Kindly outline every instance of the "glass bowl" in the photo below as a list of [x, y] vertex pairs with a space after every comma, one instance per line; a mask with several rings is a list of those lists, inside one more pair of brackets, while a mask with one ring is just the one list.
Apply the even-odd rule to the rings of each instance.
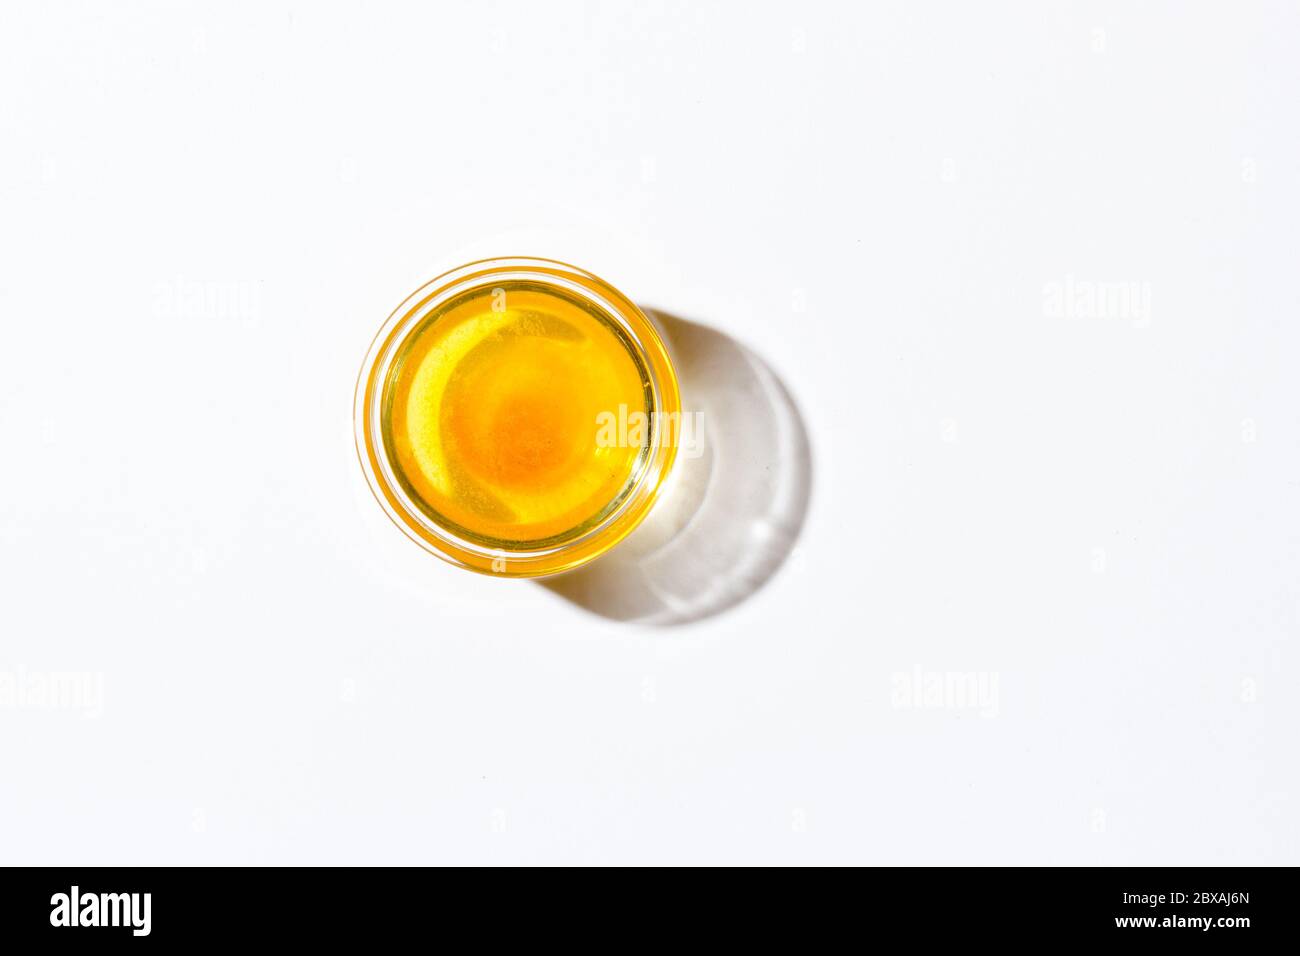
[[[473, 262], [438, 276], [411, 294], [384, 323], [368, 351], [357, 382], [354, 406], [356, 447], [365, 476], [378, 502], [397, 526], [416, 543], [442, 559], [468, 570], [507, 577], [535, 577], [561, 573], [598, 558], [628, 535], [647, 516], [671, 470], [676, 455], [680, 400], [678, 382], [667, 348], [652, 322], [634, 303], [607, 282], [573, 265], [541, 258], [511, 257]], [[545, 534], [512, 533], [509, 503], [496, 502], [491, 525], [463, 519], [487, 492], [477, 484], [444, 480], [442, 499], [420, 490], [428, 485], [412, 472], [409, 433], [394, 429], [394, 420], [424, 413], [419, 394], [407, 387], [417, 341], [457, 335], [457, 316], [478, 308], [482, 315], [469, 321], [493, 320], [474, 303], [509, 299], [517, 295], [532, 301], [556, 301], [618, 342], [632, 361], [621, 369], [634, 369], [647, 413], [643, 428], [626, 429], [627, 413], [611, 408], [590, 422], [593, 447], [615, 434], [627, 450], [619, 460], [630, 463], [615, 492], [604, 498], [598, 484], [588, 513], [576, 517]], [[452, 437], [438, 445], [444, 472], [464, 473], [467, 463], [454, 460], [459, 451], [471, 446]], [[577, 374], [557, 381], [537, 400], [582, 387], [584, 364], [567, 366]], [[491, 396], [461, 389], [465, 414], [482, 419]], [[432, 354], [426, 346], [424, 363], [434, 366], [431, 375], [455, 382], [461, 367], [442, 369], [438, 364], [446, 350]], [[510, 428], [521, 419], [499, 414], [491, 434], [503, 447], [510, 444]], [[425, 417], [432, 432], [448, 431], [449, 404], [445, 401]], [[528, 365], [503, 369], [507, 389], [517, 372], [544, 382]], [[537, 326], [539, 313], [519, 311], [512, 334], [527, 320]], [[528, 501], [545, 513], [545, 493], [533, 491]], [[511, 478], [528, 481], [531, 458], [523, 457], [523, 472]], [[535, 442], [530, 432], [519, 440], [527, 453]], [[465, 508], [458, 508], [456, 496], [464, 486]]]

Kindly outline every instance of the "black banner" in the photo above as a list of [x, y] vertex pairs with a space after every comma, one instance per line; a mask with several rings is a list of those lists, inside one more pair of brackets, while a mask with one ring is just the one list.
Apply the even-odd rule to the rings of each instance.
[[924, 947], [947, 940], [988, 944], [1006, 941], [1132, 941], [1139, 944], [1203, 941], [1228, 946], [1292, 939], [1294, 932], [1294, 869], [880, 869], [856, 876], [830, 875], [842, 882], [833, 895], [805, 890], [769, 889], [755, 907], [746, 905], [742, 889], [721, 885], [685, 893], [666, 885], [649, 897], [645, 885], [656, 876], [637, 875], [637, 891], [559, 899], [554, 891], [532, 895], [473, 888], [448, 889], [448, 874], [418, 869], [5, 869], [0, 921], [7, 942], [75, 942], [80, 947], [150, 946], [154, 943], [318, 942], [333, 946], [394, 944], [431, 933], [535, 926], [539, 944], [620, 921], [633, 940], [681, 938], [682, 919], [712, 927], [713, 937], [745, 931], [823, 934], [852, 920], [857, 931], [878, 939], [911, 938]]

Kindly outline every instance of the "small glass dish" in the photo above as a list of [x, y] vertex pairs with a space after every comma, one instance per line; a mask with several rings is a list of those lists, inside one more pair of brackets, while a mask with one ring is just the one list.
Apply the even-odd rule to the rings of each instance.
[[599, 557], [628, 535], [647, 516], [674, 464], [681, 411], [678, 381], [666, 346], [648, 316], [607, 282], [575, 266], [540, 258], [515, 257], [477, 261], [440, 275], [410, 295], [385, 322], [368, 351], [357, 382], [354, 406], [356, 450], [375, 499], [399, 528], [423, 548], [461, 568], [508, 577], [538, 577], [570, 570]]

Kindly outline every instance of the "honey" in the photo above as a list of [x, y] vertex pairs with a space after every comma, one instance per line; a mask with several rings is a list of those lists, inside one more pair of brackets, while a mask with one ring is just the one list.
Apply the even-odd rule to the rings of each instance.
[[493, 545], [540, 545], [577, 534], [619, 505], [648, 447], [597, 441], [601, 415], [624, 406], [654, 412], [648, 376], [625, 334], [578, 297], [534, 283], [518, 282], [469, 291], [425, 318], [399, 352], [386, 389], [383, 435], [398, 477], [414, 501], [435, 520], [475, 540]]
[[357, 385], [357, 445], [367, 477], [385, 511], [415, 540], [443, 558], [470, 569], [509, 576], [554, 574], [593, 559], [625, 537], [645, 517], [673, 463], [676, 448], [656, 422], [679, 413], [676, 378], [662, 340], [646, 316], [612, 286], [578, 268], [549, 260], [515, 258], [472, 263], [432, 281], [399, 306], [375, 340]]

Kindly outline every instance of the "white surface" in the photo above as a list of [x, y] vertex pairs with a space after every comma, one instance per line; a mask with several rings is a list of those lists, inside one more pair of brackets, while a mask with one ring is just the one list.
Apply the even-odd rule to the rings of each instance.
[[[1300, 15], [1293, 4], [843, 5], [465, 4], [380, 10], [378, 4], [10, 5], [0, 32], [0, 418], [7, 450], [0, 480], [0, 675], [0, 858], [12, 863], [469, 862], [1298, 863], [1296, 649], [1300, 626], [1300, 389], [1297, 385]], [[591, 615], [535, 583], [483, 579], [443, 565], [406, 541], [369, 498], [353, 456], [350, 407], [357, 365], [388, 310], [439, 268], [483, 254], [557, 255], [601, 273], [637, 299], [728, 333], [768, 361], [800, 405], [813, 451], [812, 500], [797, 552], [763, 588], [729, 612], [683, 628], [641, 628]], [[1135, 281], [1151, 303], [1119, 317], [1053, 315], [1052, 288]], [[984, 700], [914, 708], [901, 693], [914, 671], [982, 675]], [[59, 673], [90, 674], [103, 694], [52, 708], [13, 686]]]

